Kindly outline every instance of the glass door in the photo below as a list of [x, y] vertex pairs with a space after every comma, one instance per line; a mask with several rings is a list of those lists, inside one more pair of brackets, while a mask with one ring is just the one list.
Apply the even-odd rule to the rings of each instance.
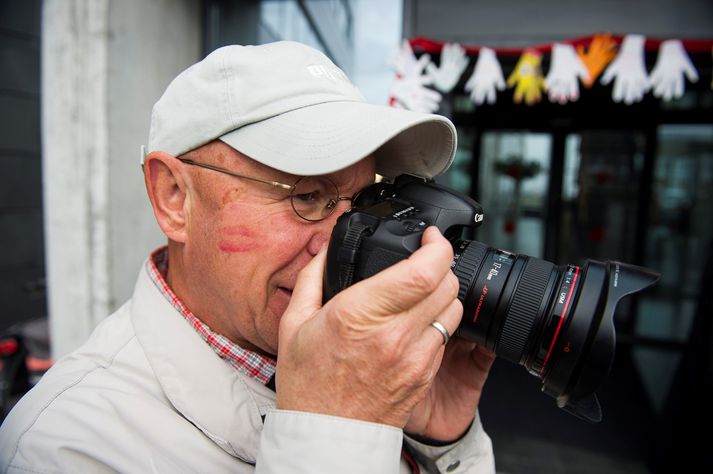
[[481, 137], [478, 187], [474, 196], [483, 206], [485, 213], [485, 220], [475, 234], [477, 239], [492, 246], [519, 253], [542, 258], [544, 250], [545, 225], [552, 143], [551, 135], [544, 133], [514, 132], [484, 132]]
[[634, 250], [637, 231], [636, 227], [644, 159], [644, 134], [619, 131], [584, 131], [566, 136], [565, 148], [558, 257], [559, 261], [580, 262], [587, 258], [620, 260], [633, 263], [636, 257]]
[[713, 250], [713, 147], [713, 125], [663, 125], [658, 128], [657, 137], [658, 145], [652, 187], [652, 198], [648, 204], [650, 225], [646, 235], [644, 264], [661, 272], [661, 279], [655, 287], [641, 296], [635, 331], [638, 339], [664, 342], [659, 349], [654, 344], [635, 348], [634, 357], [652, 396], [654, 407], [660, 410], [664, 405], [668, 390], [680, 361], [680, 351], [672, 349], [687, 344], [701, 296], [701, 278], [706, 265], [711, 265], [711, 254]]

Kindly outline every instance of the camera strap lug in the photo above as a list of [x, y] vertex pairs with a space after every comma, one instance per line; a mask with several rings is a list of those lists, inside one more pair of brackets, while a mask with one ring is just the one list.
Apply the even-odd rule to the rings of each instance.
[[358, 251], [360, 247], [361, 241], [364, 235], [372, 229], [368, 226], [363, 224], [355, 223], [347, 230], [345, 235], [337, 257], [339, 264], [339, 282], [340, 288], [345, 288], [353, 283], [353, 280]]

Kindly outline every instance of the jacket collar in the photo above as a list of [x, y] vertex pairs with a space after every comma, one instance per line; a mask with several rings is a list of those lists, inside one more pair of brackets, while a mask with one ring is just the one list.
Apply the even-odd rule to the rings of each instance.
[[262, 415], [275, 406], [275, 394], [268, 388], [256, 381], [242, 375], [227, 363], [218, 357], [160, 292], [149, 277], [146, 268], [141, 269], [132, 300], [132, 319], [138, 340], [166, 396], [178, 412], [228, 453], [249, 463], [255, 464], [262, 425]]

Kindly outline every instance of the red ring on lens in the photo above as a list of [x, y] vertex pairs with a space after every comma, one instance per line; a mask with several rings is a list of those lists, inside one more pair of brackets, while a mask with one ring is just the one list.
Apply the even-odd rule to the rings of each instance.
[[541, 376], [543, 375], [549, 359], [553, 350], [556, 341], [564, 322], [567, 318], [568, 314], [568, 310], [576, 287], [580, 269], [577, 265], [575, 268], [574, 275], [567, 294], [566, 300], [564, 304], [559, 321], [550, 345], [546, 356], [543, 362], [540, 374]]

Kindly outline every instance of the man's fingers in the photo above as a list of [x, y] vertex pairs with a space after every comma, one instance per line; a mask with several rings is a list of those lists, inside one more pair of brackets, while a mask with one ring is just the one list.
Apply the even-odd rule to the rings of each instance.
[[[462, 318], [463, 307], [459, 300], [456, 299], [451, 301], [448, 305], [434, 320], [438, 322], [447, 332], [450, 339], [456, 331]], [[423, 336], [425, 340], [425, 345], [424, 350], [428, 353], [431, 351], [435, 351], [444, 344], [445, 340], [444, 336], [438, 328], [433, 326], [433, 320], [424, 330]]]
[[453, 252], [450, 244], [440, 233], [436, 227], [426, 229], [423, 234], [421, 247], [408, 258], [384, 270], [378, 274], [357, 284], [352, 287], [352, 295], [359, 294], [358, 299], [367, 303], [374, 315], [388, 315], [401, 313], [415, 306], [426, 298], [438, 288], [444, 278], [450, 271], [450, 266], [453, 259]]
[[282, 319], [289, 319], [289, 323], [299, 326], [308, 319], [321, 307], [322, 301], [322, 284], [324, 269], [326, 261], [327, 249], [326, 244], [311, 261], [300, 271], [291, 297], [289, 306]]

